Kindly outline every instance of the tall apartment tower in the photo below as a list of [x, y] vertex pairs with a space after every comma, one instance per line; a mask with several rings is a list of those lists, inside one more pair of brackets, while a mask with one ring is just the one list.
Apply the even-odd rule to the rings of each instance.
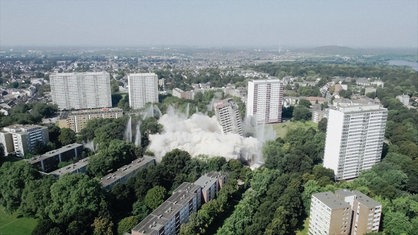
[[51, 94], [53, 102], [57, 104], [59, 108], [68, 110], [73, 109], [84, 109], [95, 108], [112, 107], [111, 99], [110, 76], [108, 72], [85, 72], [83, 73], [55, 73], [50, 75]]
[[158, 103], [158, 76], [154, 73], [137, 73], [128, 75], [129, 97], [129, 104], [132, 109], [139, 109], [144, 107], [146, 103]]
[[359, 173], [364, 170], [370, 169], [374, 165], [379, 162], [381, 158], [384, 136], [387, 114], [387, 110], [379, 105], [356, 105], [354, 106], [340, 106], [335, 109], [329, 109], [325, 148], [324, 159], [324, 166], [334, 170], [336, 180], [344, 180], [358, 177]]
[[344, 190], [338, 190], [334, 193], [330, 192], [324, 192], [312, 194], [309, 221], [309, 235], [335, 234], [348, 235], [361, 235], [373, 232], [378, 232], [381, 216], [382, 208], [381, 204], [358, 191], [351, 191], [343, 189]]
[[234, 133], [243, 136], [244, 134], [242, 126], [242, 120], [239, 112], [238, 105], [231, 99], [225, 99], [214, 103], [215, 114], [222, 128], [223, 133]]
[[257, 124], [270, 123], [274, 123], [281, 122], [282, 111], [283, 89], [283, 85], [280, 80], [276, 79], [271, 79], [267, 80], [253, 80], [248, 82], [248, 93], [246, 111], [246, 116], [248, 117]]

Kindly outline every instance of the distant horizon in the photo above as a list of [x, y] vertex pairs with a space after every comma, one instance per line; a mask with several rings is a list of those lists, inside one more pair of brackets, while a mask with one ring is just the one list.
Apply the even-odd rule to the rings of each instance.
[[150, 1], [134, 1], [130, 0], [112, 1], [88, 0], [83, 1], [67, 0], [56, 0], [52, 1], [42, 0], [31, 1], [19, 0], [0, 0], [0, 47], [13, 47], [17, 46], [42, 47], [143, 47], [179, 45], [181, 47], [218, 48], [308, 48], [332, 45], [354, 48], [418, 48], [418, 0], [371, 0], [333, 1], [329, 0], [315, 1], [306, 0], [280, 1], [269, 0], [258, 2], [248, 0], [214, 1], [195, 1], [191, 0], [175, 1], [154, 0]]
[[[153, 49], [151, 48], [160, 49], [225, 49], [247, 49], [252, 50], [256, 49], [273, 50], [279, 50], [278, 46], [270, 45], [272, 46], [264, 45], [263, 46], [251, 45], [246, 46], [244, 45], [237, 46], [231, 45], [215, 45], [211, 46], [195, 45], [170, 45], [166, 44], [162, 45], [154, 44], [156, 45], [0, 45], [0, 50], [9, 49], [19, 49], [17, 48], [26, 49], [91, 49]], [[284, 45], [280, 47], [280, 50], [296, 50], [307, 49], [332, 48], [343, 48], [355, 50], [417, 50], [418, 46], [416, 47], [365, 47], [343, 46], [328, 44], [330, 45], [316, 45], [308, 46], [310, 45], [300, 46], [292, 46]]]

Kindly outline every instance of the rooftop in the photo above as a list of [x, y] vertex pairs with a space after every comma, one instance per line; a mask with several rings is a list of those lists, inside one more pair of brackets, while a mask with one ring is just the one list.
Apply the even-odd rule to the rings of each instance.
[[222, 176], [220, 173], [215, 172], [211, 172], [201, 176], [199, 179], [194, 182], [194, 184], [199, 186], [202, 187], [203, 190], [205, 190], [209, 188], [216, 182], [217, 182], [218, 178]]
[[273, 83], [280, 82], [281, 84], [281, 80], [279, 79], [263, 79], [259, 80], [251, 80], [250, 82], [257, 84], [266, 83]]
[[83, 114], [99, 113], [108, 112], [123, 112], [123, 110], [119, 108], [99, 108], [97, 109], [90, 109], [78, 110], [69, 112], [70, 115]]
[[157, 76], [157, 74], [153, 73], [131, 73], [127, 75], [130, 76], [145, 76], [143, 77], [148, 76]]
[[151, 162], [155, 161], [155, 159], [151, 157], [144, 156], [144, 157], [136, 159], [129, 164], [121, 167], [116, 171], [112, 173], [110, 173], [105, 176], [101, 178], [101, 183], [103, 187], [105, 187], [112, 184], [120, 179], [125, 176], [130, 174], [134, 171]]
[[376, 201], [371, 198], [360, 192], [355, 190], [355, 191], [352, 192], [356, 195], [357, 202], [358, 201], [362, 204], [370, 208], [376, 207], [381, 205], [380, 203]]
[[48, 127], [37, 125], [28, 125], [14, 124], [16, 125], [11, 125], [3, 128], [4, 131], [9, 132], [27, 132], [28, 130], [41, 128], [45, 129]]
[[319, 193], [316, 193], [312, 195], [314, 197], [321, 201], [323, 203], [327, 206], [332, 209], [337, 209], [350, 207], [350, 204], [336, 197], [334, 193], [330, 192], [323, 192]]
[[189, 200], [194, 197], [194, 193], [195, 191], [200, 189], [200, 187], [199, 186], [192, 183], [187, 182], [183, 182], [179, 187], [174, 190], [172, 196], [169, 197], [166, 201], [172, 202], [174, 204], [178, 204], [182, 205], [188, 203]]
[[78, 170], [82, 168], [87, 166], [89, 158], [87, 157], [77, 162], [64, 167], [58, 169], [49, 173], [51, 175], [61, 176], [68, 173], [73, 173], [73, 172]]
[[54, 156], [65, 152], [71, 150], [84, 146], [82, 144], [74, 143], [73, 144], [67, 145], [55, 150], [50, 151], [44, 154], [28, 159], [29, 164], [33, 164], [49, 158]]
[[183, 182], [178, 188], [174, 190], [173, 195], [164, 202], [150, 214], [132, 229], [138, 231], [144, 234], [158, 234], [158, 232], [167, 222], [169, 220], [179, 212], [191, 199], [195, 197], [195, 192], [201, 188], [193, 183]]
[[94, 75], [105, 74], [109, 74], [105, 71], [101, 71], [103, 72], [71, 72], [61, 73], [55, 72], [50, 74], [51, 76], [55, 76], [70, 75]]
[[364, 105], [352, 103], [352, 104], [345, 103], [341, 103], [335, 108], [339, 111], [346, 113], [350, 113], [359, 112], [368, 111], [387, 110], [378, 104], [372, 104]]

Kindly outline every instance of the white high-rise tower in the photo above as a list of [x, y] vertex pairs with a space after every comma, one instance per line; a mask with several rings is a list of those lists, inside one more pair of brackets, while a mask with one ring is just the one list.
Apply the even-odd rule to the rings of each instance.
[[246, 111], [246, 116], [250, 118], [257, 124], [270, 123], [274, 123], [281, 122], [282, 110], [283, 86], [282, 82], [278, 79], [270, 79], [268, 80], [254, 80], [248, 82], [248, 93]]
[[379, 105], [354, 105], [352, 106], [340, 106], [335, 109], [329, 109], [325, 148], [324, 159], [324, 166], [334, 170], [336, 179], [339, 180], [351, 179], [357, 177], [362, 170], [367, 170], [380, 161], [381, 157], [387, 116], [387, 110]]
[[158, 103], [158, 76], [154, 73], [137, 73], [128, 75], [129, 97], [129, 104], [132, 109], [139, 109], [144, 107], [146, 103]]
[[55, 73], [50, 75], [51, 94], [53, 102], [57, 104], [60, 109], [82, 109], [93, 108], [112, 107], [111, 99], [110, 76], [108, 72], [85, 72], [83, 73]]

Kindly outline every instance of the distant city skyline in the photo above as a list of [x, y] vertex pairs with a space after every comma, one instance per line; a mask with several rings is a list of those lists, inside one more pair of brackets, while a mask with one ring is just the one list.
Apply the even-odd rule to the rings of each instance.
[[124, 0], [120, 1], [78, 0], [57, 0], [53, 1], [41, 0], [28, 1], [20, 0], [0, 0], [0, 47], [17, 46], [117, 46], [125, 47], [138, 46], [155, 46], [168, 45], [210, 47], [311, 47], [333, 45], [357, 48], [418, 48], [418, 0], [373, 0], [333, 1], [329, 0], [313, 1], [304, 0], [288, 1], [275, 1], [271, 0], [261, 1], [234, 0], [228, 1], [194, 1], [190, 0], [176, 1], [140, 1]]

